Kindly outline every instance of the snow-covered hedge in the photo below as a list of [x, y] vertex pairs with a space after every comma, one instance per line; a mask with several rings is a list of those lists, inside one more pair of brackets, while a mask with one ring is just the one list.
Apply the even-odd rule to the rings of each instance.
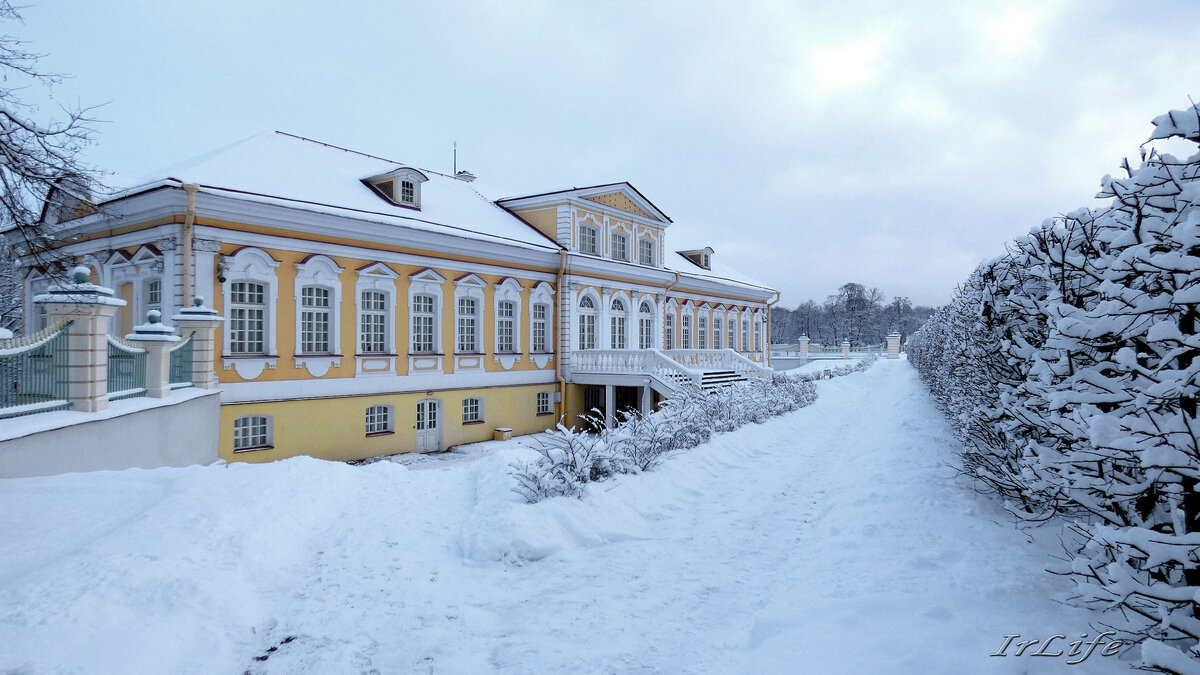
[[710, 391], [694, 386], [683, 387], [665, 402], [661, 410], [645, 415], [633, 410], [619, 413], [617, 428], [604, 428], [603, 418], [589, 417], [590, 424], [601, 432], [592, 433], [560, 424], [554, 429], [538, 435], [537, 460], [516, 467], [517, 491], [532, 503], [549, 497], [578, 495], [586, 484], [620, 473], [635, 473], [651, 469], [666, 452], [694, 447], [708, 440], [712, 434], [733, 430], [749, 422], [762, 422], [770, 418], [812, 404], [816, 399], [816, 390], [811, 382], [776, 374], [771, 380], [757, 379]]
[[[839, 365], [830, 369], [830, 377], [839, 377], [866, 370], [876, 363], [879, 357], [877, 354], [872, 353], [866, 355], [853, 365]], [[823, 371], [810, 371], [807, 372], [791, 374], [790, 376], [796, 379], [810, 382], [824, 379]]]
[[[1080, 542], [1069, 546], [1070, 561], [1057, 571], [1077, 579], [1079, 604], [1107, 611], [1102, 621], [1143, 642], [1143, 666], [1163, 672], [1179, 672], [1180, 650], [1190, 657], [1189, 671], [1200, 666], [1200, 491], [1200, 426], [1197, 422], [1200, 343], [1197, 327], [1200, 293], [1200, 153], [1183, 160], [1151, 150], [1125, 178], [1104, 177], [1101, 196], [1112, 199], [1107, 208], [1081, 211], [1047, 221], [1010, 245], [1007, 254], [980, 266], [961, 287], [955, 298], [909, 339], [909, 357], [964, 441], [964, 470], [1007, 499], [1013, 512], [1031, 520], [1067, 517]], [[1200, 107], [1156, 117], [1152, 139], [1177, 138], [1200, 144]]]

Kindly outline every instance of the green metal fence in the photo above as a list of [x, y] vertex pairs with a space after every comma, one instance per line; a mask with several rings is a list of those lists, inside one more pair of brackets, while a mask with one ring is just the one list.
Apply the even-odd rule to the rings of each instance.
[[196, 331], [192, 331], [178, 344], [170, 350], [169, 382], [172, 388], [186, 387], [191, 385], [193, 377], [193, 339]]
[[8, 418], [69, 408], [68, 393], [69, 381], [68, 340], [67, 330], [72, 321], [63, 321], [27, 338], [0, 341], [0, 418]]
[[107, 377], [108, 397], [110, 401], [146, 395], [146, 350], [124, 344], [111, 336], [107, 336], [108, 352]]

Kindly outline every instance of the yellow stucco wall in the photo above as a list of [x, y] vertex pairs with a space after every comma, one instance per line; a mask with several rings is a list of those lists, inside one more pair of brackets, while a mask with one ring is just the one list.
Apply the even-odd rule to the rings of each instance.
[[552, 207], [548, 208], [543, 208], [514, 211], [514, 213], [548, 237], [552, 240], [557, 241], [557, 207]]
[[[441, 400], [442, 448], [491, 439], [496, 427], [512, 427], [514, 435], [534, 433], [553, 427], [557, 420], [556, 414], [537, 415], [536, 410], [537, 392], [549, 392], [553, 401], [554, 384], [521, 386], [439, 391], [430, 396], [423, 393], [376, 395], [307, 400], [223, 405], [221, 411], [220, 457], [228, 461], [265, 462], [301, 455], [307, 455], [323, 459], [343, 461], [414, 451], [416, 447], [416, 403], [431, 398]], [[273, 419], [275, 448], [233, 453], [234, 419], [248, 415], [270, 415]], [[373, 405], [392, 405], [395, 433], [368, 437], [365, 433], [365, 410]], [[473, 396], [484, 400], [484, 423], [462, 423], [462, 401]]]

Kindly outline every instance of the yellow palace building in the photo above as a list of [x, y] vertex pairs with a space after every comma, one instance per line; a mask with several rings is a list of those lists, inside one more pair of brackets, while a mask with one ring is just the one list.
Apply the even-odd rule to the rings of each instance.
[[[82, 264], [128, 303], [110, 325], [111, 333], [124, 336], [154, 308], [167, 318], [199, 296], [226, 319], [217, 334], [216, 368], [221, 387], [220, 456], [228, 461], [267, 461], [298, 455], [348, 460], [410, 451], [427, 452], [492, 438], [499, 428], [518, 434], [538, 432], [594, 408], [609, 419], [625, 406], [647, 410], [685, 381], [707, 386], [766, 374], [767, 314], [779, 293], [715, 263], [712, 248], [671, 248], [670, 219], [627, 182], [500, 199], [482, 196], [469, 172], [448, 175], [278, 132], [254, 137], [170, 169], [154, 179], [106, 198], [46, 212], [45, 225], [55, 230], [63, 265]], [[53, 275], [25, 260], [26, 333], [42, 327], [39, 306], [28, 300], [45, 289]]]

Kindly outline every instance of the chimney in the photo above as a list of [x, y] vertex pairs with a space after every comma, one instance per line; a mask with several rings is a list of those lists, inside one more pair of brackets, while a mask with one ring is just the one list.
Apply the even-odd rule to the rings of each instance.
[[454, 177], [459, 180], [466, 182], [473, 182], [476, 178], [476, 176], [470, 172], [466, 170], [462, 170], [457, 172]]

